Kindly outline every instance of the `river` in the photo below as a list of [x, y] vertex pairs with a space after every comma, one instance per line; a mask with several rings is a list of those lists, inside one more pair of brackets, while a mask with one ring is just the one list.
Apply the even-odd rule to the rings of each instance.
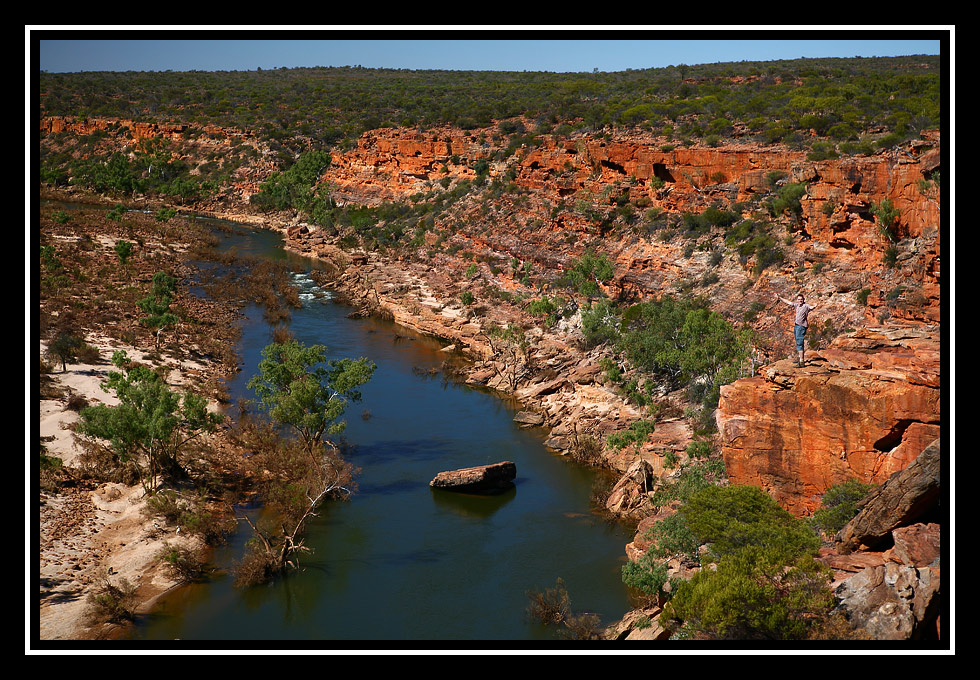
[[[218, 574], [173, 592], [135, 626], [132, 637], [142, 640], [307, 641], [438, 641], [551, 640], [557, 631], [527, 618], [528, 592], [553, 588], [560, 577], [567, 588], [573, 612], [595, 612], [605, 625], [618, 620], [630, 607], [620, 573], [632, 531], [595, 513], [590, 501], [596, 472], [552, 452], [543, 445], [545, 431], [522, 429], [512, 421], [518, 405], [497, 395], [446, 380], [437, 371], [445, 357], [438, 341], [378, 319], [348, 319], [349, 308], [331, 301], [303, 272], [293, 275], [302, 292], [303, 307], [292, 311], [291, 330], [300, 342], [325, 345], [331, 358], [368, 356], [379, 368], [362, 390], [363, 400], [348, 409], [346, 438], [354, 446], [350, 459], [359, 468], [357, 493], [348, 501], [327, 502], [307, 530], [307, 543], [314, 552], [300, 556], [299, 567], [265, 586], [235, 589], [228, 568], [243, 554], [247, 525], [214, 553]], [[513, 488], [500, 495], [476, 496], [431, 489], [427, 484], [440, 471], [506, 460], [516, 462], [517, 476]], [[309, 273], [318, 263], [286, 252], [277, 233], [237, 225], [216, 232], [225, 247], [246, 254], [288, 259]], [[256, 371], [262, 348], [271, 342], [271, 330], [258, 308], [248, 308], [239, 348], [243, 369], [228, 385], [232, 399], [251, 396], [244, 385]]]

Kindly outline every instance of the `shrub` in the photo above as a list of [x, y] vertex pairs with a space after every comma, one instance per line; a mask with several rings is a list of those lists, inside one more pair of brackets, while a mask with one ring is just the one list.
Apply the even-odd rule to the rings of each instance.
[[679, 583], [661, 618], [673, 628], [681, 627], [707, 637], [722, 639], [802, 639], [829, 616], [834, 599], [829, 586], [832, 571], [813, 560], [821, 542], [807, 524], [784, 510], [761, 489], [750, 486], [706, 486], [694, 492], [677, 511], [698, 543], [708, 543], [709, 553], [716, 563], [716, 569], [703, 569], [688, 581]]
[[722, 460], [718, 459], [709, 461], [692, 463], [683, 468], [679, 476], [672, 480], [662, 480], [650, 499], [651, 506], [659, 509], [667, 506], [676, 501], [686, 502], [694, 494], [720, 480], [725, 474]]
[[583, 335], [586, 347], [590, 348], [606, 342], [614, 342], [619, 338], [618, 318], [611, 302], [607, 299], [601, 299], [583, 308], [581, 314]]
[[693, 459], [698, 458], [707, 458], [712, 451], [712, 445], [710, 441], [704, 440], [702, 441], [692, 441], [688, 446], [686, 450], [688, 456]]
[[560, 625], [559, 636], [564, 639], [587, 640], [601, 639], [600, 630], [600, 620], [598, 616], [590, 613], [576, 614], [571, 610], [570, 598], [562, 578], [557, 578], [555, 588], [547, 588], [543, 592], [531, 591], [526, 593], [530, 601], [526, 611], [527, 617], [547, 625]]
[[720, 315], [708, 309], [704, 300], [696, 299], [677, 300], [667, 295], [658, 300], [636, 304], [623, 313], [623, 329], [616, 346], [624, 352], [633, 366], [658, 376], [673, 387], [702, 380], [710, 384], [723, 379], [745, 352], [745, 339]]
[[865, 484], [855, 480], [850, 480], [830, 487], [823, 496], [821, 508], [815, 511], [810, 521], [811, 525], [816, 529], [828, 535], [833, 535], [840, 531], [857, 513], [856, 503], [874, 489], [875, 485]]
[[878, 223], [880, 233], [891, 242], [897, 241], [897, 236], [894, 231], [893, 228], [900, 215], [899, 210], [894, 207], [891, 200], [886, 198], [877, 204], [872, 204], [871, 211]]
[[679, 511], [686, 519], [691, 530], [702, 542], [710, 544], [712, 555], [719, 559], [731, 555], [748, 546], [763, 546], [782, 553], [789, 559], [816, 551], [819, 546], [819, 538], [801, 521], [782, 508], [762, 489], [752, 486], [707, 486], [694, 493]]
[[599, 255], [588, 249], [582, 256], [572, 261], [569, 268], [558, 282], [559, 285], [573, 289], [580, 295], [590, 297], [598, 296], [601, 292], [599, 284], [610, 281], [614, 274], [614, 268], [612, 262], [603, 255]]
[[800, 183], [792, 183], [784, 186], [779, 189], [775, 198], [771, 201], [770, 206], [771, 214], [776, 217], [788, 212], [797, 220], [802, 215], [802, 208], [801, 199], [806, 192], [806, 186]]
[[133, 620], [137, 603], [136, 588], [126, 578], [120, 578], [117, 583], [112, 583], [106, 574], [101, 580], [98, 586], [89, 596], [89, 608], [87, 612], [90, 623], [116, 623]]
[[281, 567], [275, 555], [264, 548], [259, 540], [252, 538], [246, 544], [246, 550], [241, 560], [236, 562], [233, 567], [234, 579], [233, 583], [236, 588], [246, 588], [268, 582], [272, 577], [280, 571]]
[[183, 582], [193, 581], [200, 576], [203, 570], [203, 562], [199, 556], [191, 550], [165, 542], [156, 557], [167, 565], [173, 577], [177, 580]]
[[665, 606], [661, 619], [675, 629], [680, 623], [688, 630], [709, 638], [726, 639], [802, 640], [830, 615], [834, 600], [829, 584], [831, 571], [807, 555], [787, 561], [781, 551], [761, 546], [752, 546], [741, 550], [720, 562], [715, 570], [703, 569], [687, 581], [679, 584], [672, 599]]
[[655, 429], [655, 422], [652, 418], [648, 420], [638, 420], [633, 422], [627, 430], [620, 432], [608, 435], [606, 441], [607, 445], [618, 451], [629, 445], [635, 444], [639, 445], [646, 441], [648, 437]]
[[59, 358], [62, 364], [62, 371], [65, 372], [67, 363], [75, 361], [84, 343], [82, 339], [78, 336], [67, 332], [61, 332], [50, 344], [48, 350], [50, 354]]
[[663, 559], [679, 555], [691, 558], [697, 557], [700, 544], [699, 540], [691, 531], [684, 516], [679, 513], [675, 513], [654, 524], [646, 534], [646, 538], [653, 542], [647, 554]]
[[889, 268], [893, 268], [897, 264], [898, 254], [898, 248], [894, 245], [890, 245], [885, 251], [883, 257], [883, 264]]
[[774, 170], [765, 174], [765, 182], [770, 189], [774, 189], [779, 181], [786, 177], [787, 175], [786, 171]]
[[172, 208], [162, 208], [156, 211], [154, 218], [158, 221], [166, 223], [171, 219], [177, 215], [177, 211]]
[[559, 310], [559, 302], [557, 298], [545, 296], [542, 298], [529, 302], [526, 308], [527, 313], [535, 317], [544, 317], [549, 326], [557, 321]]
[[622, 568], [622, 580], [625, 585], [640, 592], [645, 600], [654, 600], [666, 596], [665, 587], [669, 581], [666, 564], [656, 558], [648, 552], [637, 560], [627, 562]]
[[131, 255], [133, 244], [123, 240], [117, 240], [115, 244], [114, 249], [121, 263], [125, 264]]

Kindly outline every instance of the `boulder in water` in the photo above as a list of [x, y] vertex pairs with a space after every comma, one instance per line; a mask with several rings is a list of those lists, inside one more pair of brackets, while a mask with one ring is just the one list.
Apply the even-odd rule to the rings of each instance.
[[431, 480], [430, 487], [459, 491], [474, 492], [498, 490], [509, 486], [516, 477], [516, 464], [507, 460], [497, 463], [441, 472]]

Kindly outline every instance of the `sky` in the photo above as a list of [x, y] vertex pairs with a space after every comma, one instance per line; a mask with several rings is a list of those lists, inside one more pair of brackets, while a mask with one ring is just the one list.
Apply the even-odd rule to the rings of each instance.
[[37, 63], [39, 70], [50, 72], [104, 71], [208, 71], [273, 69], [282, 67], [361, 66], [372, 68], [570, 72], [615, 71], [708, 63], [830, 57], [861, 57], [936, 54], [952, 49], [954, 30], [946, 26], [918, 27], [906, 30], [840, 29], [825, 31], [810, 27], [748, 30], [695, 30], [631, 27], [579, 27], [557, 30], [546, 27], [455, 27], [327, 28], [216, 30], [211, 27], [174, 30], [144, 30], [122, 27], [88, 29], [68, 26], [26, 26], [27, 63]]

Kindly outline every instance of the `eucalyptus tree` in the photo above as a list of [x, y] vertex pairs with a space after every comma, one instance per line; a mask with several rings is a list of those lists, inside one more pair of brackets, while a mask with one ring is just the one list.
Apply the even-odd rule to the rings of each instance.
[[206, 398], [189, 391], [179, 394], [171, 390], [159, 374], [131, 361], [125, 351], [116, 351], [111, 362], [121, 371], [110, 371], [101, 389], [114, 392], [120, 403], [116, 405], [98, 404], [81, 410], [77, 432], [106, 442], [120, 465], [133, 466], [146, 491], [150, 494], [157, 489], [159, 482], [179, 479], [185, 474], [178, 456], [187, 443], [206, 433], [214, 432], [223, 419], [222, 415], [208, 410]]
[[[236, 583], [241, 586], [263, 582], [293, 564], [292, 555], [307, 551], [302, 535], [307, 521], [326, 498], [349, 496], [352, 492], [353, 467], [341, 457], [339, 447], [324, 437], [342, 433], [347, 425], [342, 416], [350, 404], [361, 399], [360, 387], [369, 381], [377, 366], [366, 358], [327, 360], [324, 345], [307, 346], [294, 338], [282, 342], [275, 342], [263, 349], [257, 373], [247, 384], [259, 398], [257, 408], [268, 412], [272, 422], [255, 424], [247, 421], [241, 435], [258, 453], [256, 458], [263, 471], [262, 496], [271, 511], [261, 521], [242, 516], [254, 532], [248, 551], [236, 570]], [[282, 429], [294, 436], [282, 437]]]

